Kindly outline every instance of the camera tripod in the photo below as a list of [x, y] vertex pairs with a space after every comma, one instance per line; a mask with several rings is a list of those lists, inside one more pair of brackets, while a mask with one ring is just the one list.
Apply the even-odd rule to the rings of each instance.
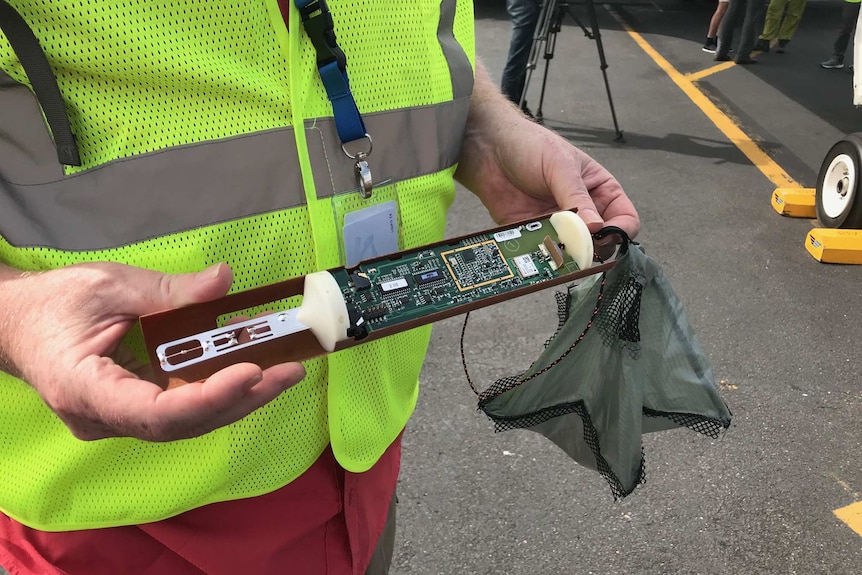
[[519, 104], [523, 109], [533, 72], [537, 67], [539, 56], [543, 53], [545, 64], [538, 106], [534, 115], [537, 122], [542, 124], [544, 119], [542, 109], [549, 72], [550, 61], [554, 57], [557, 35], [561, 30], [564, 17], [568, 14], [581, 29], [586, 37], [596, 42], [600, 64], [614, 126], [616, 142], [625, 142], [623, 134], [619, 127], [607, 74], [608, 65], [606, 60], [596, 13], [593, 0], [584, 0], [590, 24], [589, 30], [573, 11], [569, 2], [556, 0], [544, 0], [542, 6], [528, 61], [525, 82]]

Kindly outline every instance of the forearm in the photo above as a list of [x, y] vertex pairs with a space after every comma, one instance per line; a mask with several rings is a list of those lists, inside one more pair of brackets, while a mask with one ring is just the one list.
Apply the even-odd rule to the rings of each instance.
[[464, 139], [459, 160], [459, 167], [455, 175], [458, 181], [474, 192], [479, 188], [477, 180], [483, 172], [483, 165], [496, 158], [498, 141], [501, 141], [501, 132], [515, 130], [524, 117], [514, 104], [504, 97], [498, 88], [492, 81], [483, 65], [477, 60], [474, 86]]

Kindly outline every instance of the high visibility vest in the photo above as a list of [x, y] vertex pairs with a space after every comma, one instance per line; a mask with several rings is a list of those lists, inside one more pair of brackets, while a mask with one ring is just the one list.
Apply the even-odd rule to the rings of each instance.
[[[235, 274], [234, 290], [243, 290], [341, 264], [332, 197], [346, 197], [353, 206], [396, 200], [401, 225], [400, 242], [403, 249], [443, 239], [446, 211], [454, 196], [453, 176], [472, 91], [473, 17], [471, 0], [330, 0], [339, 45], [347, 55], [350, 84], [374, 146], [369, 162], [379, 186], [370, 200], [340, 195], [356, 187], [353, 162], [342, 153], [329, 102], [315, 66], [316, 55], [292, 3], [287, 27], [277, 0], [128, 1], [9, 0], [39, 40], [56, 77], [80, 153], [82, 166], [61, 166], [43, 115], [17, 56], [0, 33], [0, 262], [24, 270], [47, 270], [79, 262], [112, 261], [174, 273], [197, 271], [215, 262], [228, 262]], [[159, 520], [205, 504], [257, 495], [283, 487], [305, 471], [330, 442], [340, 464], [354, 473], [368, 469], [401, 432], [415, 405], [419, 372], [431, 331], [422, 328], [305, 363], [308, 377], [274, 401], [240, 421], [198, 438], [158, 444], [123, 438], [86, 442], [77, 440], [26, 383], [0, 374], [0, 510], [22, 523], [38, 529], [54, 531], [136, 524]], [[139, 359], [145, 358], [139, 335], [133, 332], [125, 342]]]

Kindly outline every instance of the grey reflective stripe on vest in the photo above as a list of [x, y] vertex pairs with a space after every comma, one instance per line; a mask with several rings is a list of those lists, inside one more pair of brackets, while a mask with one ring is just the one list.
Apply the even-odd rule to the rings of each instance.
[[[433, 173], [454, 165], [457, 161], [470, 101], [468, 97], [432, 106], [368, 114], [362, 114], [368, 133], [373, 135], [373, 151], [368, 161], [375, 181], [379, 183], [391, 183], [422, 175]], [[355, 162], [343, 153], [333, 119], [327, 118], [306, 123], [306, 137], [318, 197], [327, 197], [348, 191], [358, 190], [354, 169]]]
[[[47, 247], [73, 251], [106, 249], [230, 220], [305, 205], [294, 135], [290, 128], [177, 147], [115, 161], [71, 176], [64, 175], [36, 102], [24, 86], [0, 91], [5, 137], [0, 140], [0, 235], [16, 247]], [[470, 99], [463, 99], [438, 105], [368, 114], [365, 123], [376, 136], [372, 165], [377, 179], [395, 182], [438, 171], [455, 165]], [[324, 197], [356, 187], [353, 164], [343, 153], [332, 120], [326, 119], [308, 124], [309, 148], [319, 196]]]
[[458, 99], [472, 95], [473, 81], [472, 69], [466, 53], [455, 38], [453, 29], [457, 4], [457, 0], [441, 0], [441, 15], [437, 35], [449, 67], [453, 85], [453, 98]]
[[[0, 71], [0, 209], [0, 235], [13, 246], [53, 248], [72, 251], [108, 249], [222, 222], [305, 205], [305, 198], [292, 127], [177, 147], [117, 160], [67, 177], [57, 162], [53, 143], [33, 93]], [[454, 100], [435, 105], [363, 114], [368, 132], [374, 136], [374, 150], [369, 162], [377, 183], [393, 183], [443, 170], [456, 164], [470, 103], [473, 81], [472, 66], [453, 32], [456, 0], [442, 0], [437, 36], [449, 67]], [[356, 189], [354, 162], [345, 156], [331, 117], [305, 122], [308, 147], [318, 198]]]

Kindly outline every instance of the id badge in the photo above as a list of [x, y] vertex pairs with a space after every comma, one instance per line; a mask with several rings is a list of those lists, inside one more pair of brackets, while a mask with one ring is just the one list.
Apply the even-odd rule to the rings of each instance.
[[333, 197], [332, 201], [339, 238], [342, 263], [346, 268], [351, 268], [363, 261], [400, 251], [401, 235], [398, 205], [395, 199], [395, 185], [391, 185], [386, 188], [376, 190], [372, 200], [364, 200], [359, 193], [340, 194]]

